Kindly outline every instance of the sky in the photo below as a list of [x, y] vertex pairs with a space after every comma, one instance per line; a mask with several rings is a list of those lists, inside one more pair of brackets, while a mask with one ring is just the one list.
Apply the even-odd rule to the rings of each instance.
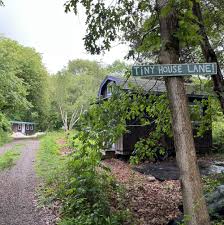
[[34, 48], [42, 55], [44, 64], [50, 73], [55, 73], [63, 68], [69, 60], [80, 58], [94, 60], [104, 64], [109, 64], [118, 59], [122, 60], [127, 52], [127, 47], [120, 45], [112, 48], [110, 52], [99, 56], [92, 56], [86, 52], [84, 45], [84, 41], [82, 40], [85, 34], [85, 23], [84, 14], [82, 10], [79, 12], [79, 16], [77, 16], [72, 13], [66, 14], [64, 11], [63, 3], [67, 0], [4, 0], [5, 7], [0, 7], [0, 34], [6, 37], [16, 40], [22, 45]]

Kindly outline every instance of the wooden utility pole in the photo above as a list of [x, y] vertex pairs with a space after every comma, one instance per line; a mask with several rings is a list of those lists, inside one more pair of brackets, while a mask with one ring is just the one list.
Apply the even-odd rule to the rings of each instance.
[[[184, 83], [184, 79], [181, 77], [167, 77], [165, 79], [172, 117], [172, 124], [176, 154], [177, 163], [180, 170], [180, 180], [183, 198], [184, 212], [188, 219], [186, 223], [190, 225], [210, 225], [209, 217], [204, 196], [203, 195], [201, 181], [196, 159], [196, 154], [192, 130], [191, 122], [188, 110], [188, 103]], [[174, 8], [166, 15], [162, 15], [161, 10], [166, 6], [169, 1], [165, 0], [157, 0], [157, 7], [160, 17], [160, 27], [162, 48], [160, 54], [160, 64], [174, 64], [179, 63], [179, 41], [174, 35], [178, 28], [178, 21], [176, 12]]]

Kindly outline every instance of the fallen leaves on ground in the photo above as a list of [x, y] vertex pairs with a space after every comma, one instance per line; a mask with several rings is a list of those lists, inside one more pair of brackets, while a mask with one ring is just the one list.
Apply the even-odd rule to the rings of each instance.
[[127, 205], [132, 212], [137, 222], [138, 223], [134, 225], [163, 225], [167, 224], [170, 220], [176, 217], [180, 214], [178, 207], [181, 203], [180, 185], [178, 181], [167, 181], [161, 182], [155, 179], [154, 177], [142, 174], [133, 170], [132, 169], [131, 165], [117, 159], [109, 159], [104, 161], [104, 164], [110, 168], [112, 173], [116, 179], [119, 183], [123, 184], [126, 190], [126, 197]]
[[60, 149], [60, 154], [64, 156], [65, 155], [69, 154], [74, 150], [70, 147], [68, 147], [66, 140], [63, 138], [59, 138], [56, 143], [57, 143]]

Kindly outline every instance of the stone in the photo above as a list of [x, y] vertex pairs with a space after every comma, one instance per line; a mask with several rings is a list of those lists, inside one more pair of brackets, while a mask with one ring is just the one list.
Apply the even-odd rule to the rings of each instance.
[[[217, 187], [215, 191], [211, 193], [206, 196], [206, 200], [208, 208], [209, 214], [212, 220], [214, 219], [220, 218], [224, 219], [224, 185], [221, 185]], [[167, 225], [179, 225], [183, 219], [183, 214], [170, 221], [169, 221]], [[183, 209], [179, 205], [179, 210], [183, 213]]]
[[208, 206], [209, 213], [211, 217], [220, 217], [224, 218], [224, 185], [220, 185], [215, 191], [209, 194], [206, 198], [206, 199]]
[[156, 178], [152, 176], [148, 176], [147, 179], [149, 182], [153, 182], [156, 181]]

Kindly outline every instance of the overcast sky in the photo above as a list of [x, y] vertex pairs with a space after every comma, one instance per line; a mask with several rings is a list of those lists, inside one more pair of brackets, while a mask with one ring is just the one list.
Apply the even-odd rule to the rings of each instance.
[[42, 54], [43, 58], [43, 61], [49, 72], [53, 73], [63, 68], [67, 64], [68, 60], [80, 58], [87, 59], [92, 59], [106, 63], [111, 63], [117, 59], [122, 59], [127, 50], [124, 46], [118, 46], [113, 48], [110, 52], [103, 56], [91, 56], [85, 51], [83, 39], [85, 32], [84, 18], [81, 11], [78, 17], [71, 13], [68, 14], [64, 13], [64, 9], [63, 4], [66, 0], [4, 0], [5, 7], [0, 7], [0, 34], [18, 41], [21, 45], [32, 47]]

